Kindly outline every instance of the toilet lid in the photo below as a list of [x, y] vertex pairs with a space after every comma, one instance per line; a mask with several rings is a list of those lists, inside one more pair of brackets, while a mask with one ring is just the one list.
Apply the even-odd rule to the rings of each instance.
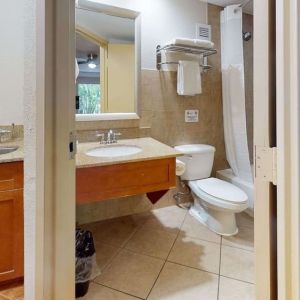
[[206, 178], [208, 179], [199, 180], [197, 181], [197, 185], [201, 190], [210, 195], [217, 198], [228, 201], [236, 203], [241, 203], [246, 202], [248, 201], [248, 197], [246, 193], [244, 191], [232, 184], [216, 178]]

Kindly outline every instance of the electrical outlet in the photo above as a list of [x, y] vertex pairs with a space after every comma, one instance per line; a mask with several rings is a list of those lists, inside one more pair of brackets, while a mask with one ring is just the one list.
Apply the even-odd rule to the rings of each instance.
[[198, 122], [199, 122], [199, 110], [185, 110], [185, 122], [189, 123]]

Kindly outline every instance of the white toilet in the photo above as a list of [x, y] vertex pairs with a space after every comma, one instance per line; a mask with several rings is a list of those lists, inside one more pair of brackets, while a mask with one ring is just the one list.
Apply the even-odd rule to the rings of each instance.
[[189, 145], [183, 145], [174, 147], [177, 151], [182, 152], [184, 156], [176, 158], [185, 163], [186, 169], [183, 175], [181, 175], [181, 179], [188, 181], [188, 184], [191, 189], [194, 200], [194, 204], [190, 209], [190, 214], [203, 224], [213, 231], [221, 235], [230, 236], [238, 233], [238, 229], [236, 223], [235, 214], [244, 211], [248, 206], [248, 198], [245, 192], [232, 184], [216, 178], [210, 177], [213, 165], [215, 149], [213, 146], [201, 144], [193, 144]]

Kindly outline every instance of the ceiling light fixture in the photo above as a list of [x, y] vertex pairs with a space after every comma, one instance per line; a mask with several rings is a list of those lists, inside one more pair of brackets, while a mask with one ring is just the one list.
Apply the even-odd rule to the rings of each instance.
[[97, 57], [98, 56], [92, 53], [88, 55], [88, 62], [87, 60], [88, 64], [88, 67], [91, 69], [95, 69], [97, 66], [95, 62], [95, 60]]
[[95, 69], [96, 68], [96, 64], [94, 62], [90, 62], [89, 64], [88, 62], [88, 67], [91, 69]]

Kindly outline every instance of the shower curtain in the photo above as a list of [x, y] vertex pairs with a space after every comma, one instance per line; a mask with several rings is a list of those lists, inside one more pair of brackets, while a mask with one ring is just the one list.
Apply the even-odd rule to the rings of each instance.
[[226, 152], [227, 160], [235, 175], [249, 182], [253, 182], [253, 179], [250, 162], [247, 138], [246, 119], [245, 98], [244, 65], [243, 50], [242, 27], [242, 9], [236, 5], [232, 5], [226, 7], [221, 13], [221, 48], [222, 70], [223, 107], [224, 131]]

